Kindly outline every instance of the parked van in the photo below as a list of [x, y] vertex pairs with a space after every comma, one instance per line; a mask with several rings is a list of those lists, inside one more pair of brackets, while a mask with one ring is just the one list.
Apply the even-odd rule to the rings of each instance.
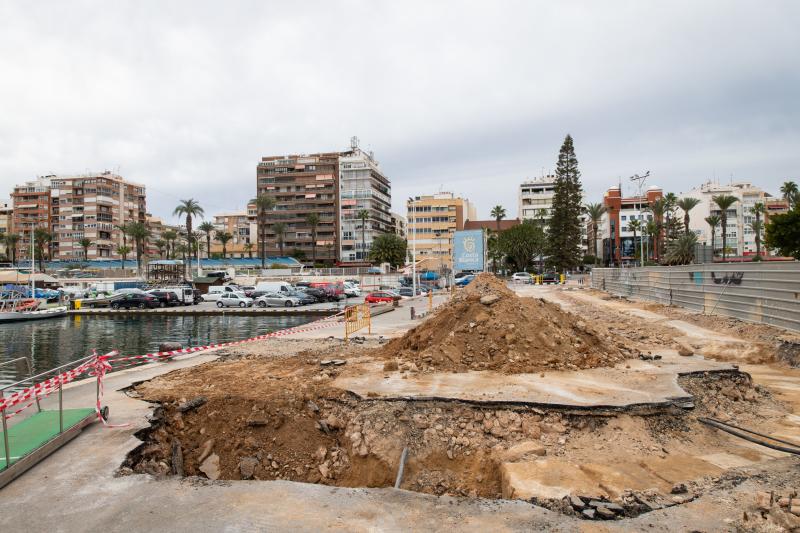
[[290, 293], [294, 290], [291, 284], [281, 281], [267, 281], [263, 282], [260, 282], [255, 285], [255, 292], [260, 292], [264, 293], [269, 292], [286, 293]]
[[244, 292], [242, 292], [237, 286], [227, 285], [225, 286], [214, 286], [210, 287], [208, 292], [202, 296], [203, 301], [218, 301], [223, 294], [230, 294], [235, 293], [240, 294], [244, 297]]
[[183, 305], [192, 305], [196, 303], [195, 298], [194, 289], [190, 287], [167, 287], [159, 290], [167, 291], [171, 292], [175, 294], [179, 302]]

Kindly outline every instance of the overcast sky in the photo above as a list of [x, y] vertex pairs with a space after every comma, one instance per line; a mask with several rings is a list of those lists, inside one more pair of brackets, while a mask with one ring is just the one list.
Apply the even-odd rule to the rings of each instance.
[[651, 170], [650, 183], [678, 193], [710, 179], [751, 181], [776, 195], [781, 182], [800, 177], [800, 1], [545, 1], [499, 2], [324, 1], [316, 2], [212, 1], [16, 2], [0, 0], [0, 184], [6, 189], [42, 174], [111, 170], [147, 186], [149, 211], [168, 218], [179, 198], [195, 197], [209, 214], [241, 208], [255, 193], [255, 167], [261, 156], [346, 149], [353, 134], [376, 155], [393, 186], [393, 208], [403, 213], [407, 196], [447, 190], [463, 194], [477, 204], [480, 219], [496, 204], [504, 205], [511, 217], [517, 216], [517, 184], [553, 169], [564, 134], [572, 133], [589, 201], [600, 201], [604, 189], [635, 173]]

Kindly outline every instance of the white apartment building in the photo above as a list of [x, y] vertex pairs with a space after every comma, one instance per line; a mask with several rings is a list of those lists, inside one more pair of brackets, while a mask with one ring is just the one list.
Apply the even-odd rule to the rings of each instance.
[[[518, 188], [518, 218], [523, 221], [527, 219], [540, 221], [546, 229], [552, 216], [552, 211], [556, 179], [556, 175], [548, 175], [524, 181]], [[589, 238], [586, 232], [586, 216], [582, 214], [580, 218], [582, 235], [581, 240], [581, 248], [585, 255], [589, 249]]]
[[[725, 230], [727, 234], [727, 245], [730, 250], [729, 255], [750, 255], [756, 253], [755, 234], [750, 226], [755, 219], [753, 207], [757, 202], [765, 203], [771, 196], [762, 189], [746, 182], [735, 182], [728, 184], [720, 184], [709, 181], [699, 187], [678, 195], [680, 198], [691, 197], [699, 199], [700, 203], [690, 211], [690, 229], [698, 236], [698, 242], [711, 244], [711, 229], [704, 219], [713, 214], [720, 216], [721, 212], [713, 200], [714, 196], [725, 194], [734, 196], [740, 200], [732, 205], [728, 212], [728, 221]], [[717, 254], [722, 252], [722, 228], [718, 228], [715, 237], [715, 246]], [[680, 217], [683, 213], [678, 210]]]
[[[389, 179], [383, 174], [372, 152], [366, 152], [360, 149], [358, 138], [352, 137], [350, 151], [339, 154], [339, 220], [338, 259], [344, 263], [367, 261], [373, 240], [377, 235], [396, 232], [391, 212], [391, 187]], [[358, 215], [365, 209], [368, 213], [368, 217], [364, 222]]]

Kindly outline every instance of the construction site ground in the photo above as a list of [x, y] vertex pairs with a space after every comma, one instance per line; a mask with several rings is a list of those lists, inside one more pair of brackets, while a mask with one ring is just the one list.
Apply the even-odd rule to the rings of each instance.
[[[526, 305], [550, 309], [541, 298], [579, 317], [579, 340], [570, 347], [557, 340], [550, 346], [560, 354], [565, 346], [577, 354], [564, 366], [549, 356], [533, 363], [524, 358], [527, 340], [518, 330], [494, 336], [468, 318], [465, 332], [478, 340], [487, 339], [502, 357], [458, 359], [449, 346], [441, 362], [428, 348], [416, 359], [417, 338], [406, 336], [416, 349], [390, 341], [421, 321], [411, 321], [407, 306], [375, 318], [374, 333], [344, 345], [339, 328], [267, 341], [111, 374], [105, 384], [113, 422], [130, 422], [130, 427], [106, 429], [96, 425], [0, 492], [0, 526], [38, 530], [280, 530], [414, 531], [443, 529], [519, 531], [632, 530], [677, 531], [775, 530], [800, 526], [790, 509], [778, 502], [800, 491], [800, 462], [796, 457], [747, 442], [698, 423], [697, 416], [709, 416], [800, 443], [800, 370], [792, 367], [796, 337], [780, 330], [609, 297], [603, 293], [571, 287], [514, 287]], [[580, 496], [588, 511], [592, 499], [622, 508], [604, 521], [587, 520], [568, 497]], [[65, 390], [65, 406], [85, 406], [95, 393], [93, 381]], [[400, 490], [392, 488], [404, 448], [408, 457]], [[771, 492], [775, 505], [764, 505], [763, 494]], [[557, 327], [550, 336], [571, 335]]]

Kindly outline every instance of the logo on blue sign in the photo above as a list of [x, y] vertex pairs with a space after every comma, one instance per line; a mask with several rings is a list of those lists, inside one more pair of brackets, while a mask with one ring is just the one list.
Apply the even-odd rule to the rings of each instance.
[[467, 231], [457, 231], [454, 235], [454, 270], [459, 271], [471, 270], [472, 271], [480, 271], [484, 270], [484, 238], [482, 230], [469, 230]]

